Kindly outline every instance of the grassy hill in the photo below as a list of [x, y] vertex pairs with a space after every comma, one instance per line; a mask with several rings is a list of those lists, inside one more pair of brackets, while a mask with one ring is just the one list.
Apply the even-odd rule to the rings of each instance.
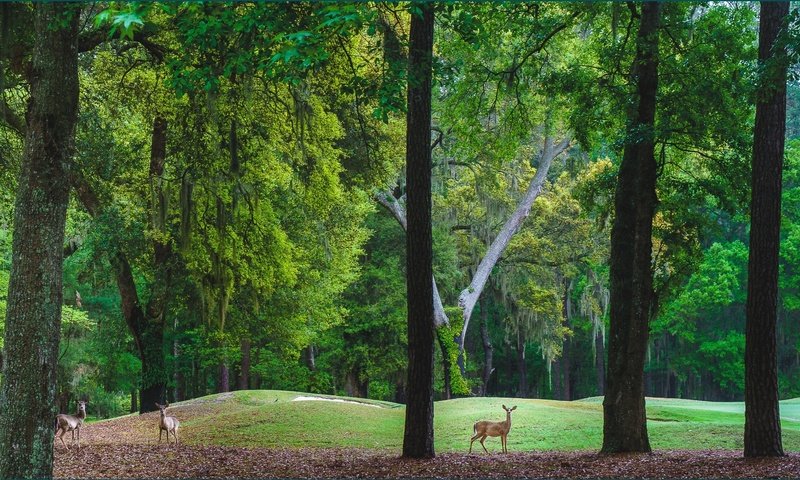
[[[280, 391], [242, 391], [215, 395], [175, 404], [168, 412], [181, 420], [180, 439], [185, 444], [251, 447], [359, 447], [397, 450], [401, 449], [405, 409], [402, 405], [371, 400], [315, 395], [324, 398], [357, 402], [294, 400], [310, 394]], [[602, 442], [602, 407], [600, 397], [570, 402], [528, 399], [498, 398], [466, 398], [439, 402], [435, 406], [436, 451], [467, 451], [474, 421], [505, 419], [500, 404], [517, 405], [509, 438], [509, 449], [513, 451], [534, 450], [597, 450]], [[650, 438], [653, 449], [742, 449], [744, 403], [723, 403], [654, 398], [647, 401]], [[157, 441], [158, 425], [157, 412], [141, 416], [131, 415], [87, 425], [84, 437], [88, 443], [153, 443]], [[789, 451], [800, 451], [800, 398], [781, 402], [784, 447]], [[490, 451], [500, 451], [500, 439], [490, 438], [485, 442]]]

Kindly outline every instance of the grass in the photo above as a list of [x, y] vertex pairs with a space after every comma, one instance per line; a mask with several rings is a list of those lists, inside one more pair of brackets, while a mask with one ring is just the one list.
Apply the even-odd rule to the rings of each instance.
[[[402, 405], [372, 400], [314, 395], [360, 402], [292, 401], [295, 397], [309, 394], [280, 391], [240, 391], [232, 394], [214, 395], [177, 404], [173, 414], [181, 418], [182, 440], [190, 444], [254, 447], [354, 447], [400, 450], [402, 442], [405, 409]], [[510, 451], [547, 450], [598, 450], [602, 436], [602, 399], [594, 398], [569, 402], [529, 399], [495, 398], [464, 398], [435, 403], [435, 439], [437, 452], [467, 451], [474, 421], [483, 419], [501, 420], [505, 417], [500, 405], [517, 405], [509, 438]], [[647, 399], [648, 424], [651, 446], [655, 449], [742, 449], [744, 403], [703, 402], [687, 400]], [[781, 402], [784, 449], [800, 452], [800, 398]], [[500, 451], [499, 438], [488, 438], [486, 444], [490, 451]]]

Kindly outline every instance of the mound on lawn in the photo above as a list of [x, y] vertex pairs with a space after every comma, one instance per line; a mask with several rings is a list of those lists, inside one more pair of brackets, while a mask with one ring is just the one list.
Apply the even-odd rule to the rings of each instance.
[[[400, 451], [402, 443], [405, 410], [402, 405], [388, 402], [284, 391], [240, 391], [204, 397], [171, 405], [167, 412], [180, 420], [179, 442], [188, 445], [259, 447], [363, 448]], [[474, 397], [437, 402], [435, 406], [435, 439], [437, 452], [466, 452], [474, 421], [482, 420], [505, 420], [502, 404], [519, 406], [512, 416], [512, 427], [508, 437], [510, 451], [577, 450], [597, 450], [602, 442], [602, 398], [593, 398], [569, 402], [529, 399]], [[647, 400], [649, 428], [652, 448], [659, 450], [686, 449], [741, 449], [745, 406], [740, 402], [704, 402], [687, 400], [651, 398]], [[82, 444], [131, 445], [154, 444], [158, 442], [159, 412], [142, 415], [130, 415], [85, 425], [81, 436]], [[789, 400], [781, 403], [785, 449], [789, 451], [800, 451], [800, 400]], [[490, 438], [485, 442], [490, 451], [500, 451], [500, 439]]]

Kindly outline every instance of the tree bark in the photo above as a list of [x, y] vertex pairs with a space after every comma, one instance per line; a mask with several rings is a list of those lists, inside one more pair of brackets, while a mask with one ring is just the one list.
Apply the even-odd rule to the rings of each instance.
[[647, 430], [644, 391], [644, 364], [648, 338], [648, 326], [653, 294], [652, 281], [652, 221], [657, 201], [656, 190], [657, 166], [654, 154], [654, 132], [658, 75], [658, 31], [662, 6], [657, 2], [644, 2], [642, 6], [636, 53], [631, 78], [636, 89], [628, 116], [627, 136], [615, 194], [615, 218], [611, 234], [611, 300], [606, 393], [604, 400], [604, 425], [603, 452], [650, 452]]
[[131, 403], [130, 412], [133, 413], [137, 412], [139, 408], [138, 405], [138, 394], [137, 389], [133, 388], [132, 390], [131, 388]]
[[217, 384], [216, 393], [226, 393], [230, 391], [230, 381], [229, 368], [225, 360], [219, 363], [218, 368]]
[[745, 389], [745, 417], [744, 456], [749, 457], [783, 456], [779, 411], [776, 337], [782, 175], [786, 116], [786, 89], [787, 71], [785, 59], [785, 47], [780, 45], [779, 36], [789, 12], [789, 2], [761, 2], [759, 41], [759, 62], [765, 66], [765, 77], [757, 98], [752, 166], [751, 221], [748, 272], [748, 292], [746, 304]]
[[238, 390], [247, 390], [249, 387], [250, 365], [251, 361], [250, 354], [251, 343], [249, 339], [241, 339], [240, 345], [242, 354], [240, 375], [238, 382]]
[[35, 5], [34, 27], [35, 31], [24, 153], [15, 203], [11, 270], [7, 303], [2, 387], [0, 391], [0, 478], [52, 478], [54, 407], [61, 319], [63, 244], [69, 189], [67, 176], [73, 156], [78, 104], [77, 34], [80, 8], [72, 5], [43, 3]]
[[406, 155], [408, 223], [406, 239], [407, 253], [408, 354], [409, 358], [405, 425], [403, 445], [403, 458], [430, 458], [435, 457], [433, 431], [433, 368], [434, 322], [432, 277], [431, 174], [431, 152], [430, 145], [432, 66], [434, 21], [434, 5], [430, 3], [414, 3], [411, 19], [409, 54], [407, 133]]

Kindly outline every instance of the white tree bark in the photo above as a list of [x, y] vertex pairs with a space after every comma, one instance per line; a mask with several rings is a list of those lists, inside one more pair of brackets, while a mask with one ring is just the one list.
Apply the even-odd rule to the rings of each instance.
[[[549, 135], [545, 140], [543, 149], [539, 161], [539, 166], [524, 196], [513, 213], [506, 222], [486, 252], [475, 273], [469, 286], [460, 293], [459, 300], [459, 305], [463, 313], [464, 324], [459, 340], [459, 349], [463, 352], [465, 335], [475, 305], [479, 298], [491, 272], [509, 243], [513, 235], [517, 232], [529, 213], [533, 203], [541, 192], [551, 164], [554, 159], [568, 148], [570, 144], [570, 138], [566, 138], [554, 146]], [[406, 230], [406, 220], [405, 211], [399, 199], [395, 198], [391, 192], [382, 192], [375, 195], [376, 200], [389, 211], [390, 211], [401, 226]], [[434, 310], [434, 321], [437, 328], [449, 324], [436, 284], [435, 278], [433, 278]]]
[[[393, 214], [395, 218], [405, 231], [407, 227], [406, 217], [404, 208], [391, 192], [377, 193], [375, 197], [377, 201]], [[443, 326], [449, 326], [449, 320], [444, 310], [443, 305], [434, 276], [432, 279], [433, 284], [434, 310], [434, 324], [437, 329]]]
[[545, 140], [537, 171], [530, 183], [525, 195], [493, 241], [479, 264], [470, 284], [459, 296], [459, 306], [463, 312], [464, 323], [459, 342], [459, 348], [463, 350], [465, 336], [471, 315], [492, 270], [509, 244], [510, 240], [520, 227], [529, 214], [531, 206], [542, 190], [543, 185], [552, 162], [555, 158], [569, 147], [570, 139], [566, 138], [556, 145], [552, 145], [552, 139], [548, 136]]

